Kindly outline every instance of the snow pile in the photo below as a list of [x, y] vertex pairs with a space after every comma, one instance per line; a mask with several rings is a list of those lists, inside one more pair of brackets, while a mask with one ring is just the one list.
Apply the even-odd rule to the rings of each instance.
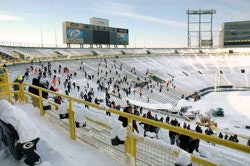
[[151, 138], [156, 138], [157, 136], [155, 132], [146, 131], [145, 134], [147, 136]]
[[122, 126], [122, 122], [118, 120], [114, 119], [113, 120], [113, 125], [112, 125], [113, 127], [111, 133], [111, 138], [115, 138], [117, 135], [119, 139], [123, 141], [125, 141], [125, 140], [127, 136], [127, 128], [125, 128]]
[[85, 116], [83, 111], [75, 111], [75, 121], [79, 123], [81, 124], [79, 125], [82, 125], [86, 123], [86, 121]]
[[142, 102], [136, 100], [128, 99], [129, 103], [133, 105], [135, 105], [146, 108], [155, 110], [158, 109], [166, 109], [171, 110], [173, 109], [173, 105], [171, 104], [161, 104], [163, 103], [158, 104], [154, 104]]
[[67, 114], [68, 112], [69, 105], [68, 102], [64, 102], [59, 106], [58, 110], [59, 114]]
[[207, 150], [202, 148], [200, 148], [199, 152], [200, 156], [207, 158], [210, 158], [211, 157], [211, 153]]
[[179, 153], [176, 163], [176, 165], [181, 166], [186, 166], [190, 165], [191, 161], [191, 157], [189, 153], [183, 150], [180, 150]]
[[0, 103], [0, 119], [5, 122], [5, 123], [10, 124], [14, 127], [18, 134], [19, 138], [18, 142], [21, 143], [23, 143], [31, 141], [39, 137], [40, 133], [40, 132], [33, 122], [28, 118], [26, 113], [22, 110], [12, 105], [7, 101], [5, 100], [1, 100]]

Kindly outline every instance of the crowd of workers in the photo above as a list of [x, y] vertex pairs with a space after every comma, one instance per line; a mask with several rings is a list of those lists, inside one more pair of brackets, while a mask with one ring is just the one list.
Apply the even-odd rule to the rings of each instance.
[[[70, 95], [71, 91], [75, 88], [79, 96], [79, 97], [89, 102], [93, 102], [98, 105], [103, 100], [94, 95], [99, 91], [105, 93], [105, 102], [108, 107], [120, 110], [121, 106], [111, 99], [110, 94], [114, 95], [119, 98], [133, 94], [139, 93], [140, 99], [143, 95], [143, 88], [145, 88], [152, 93], [158, 88], [159, 93], [165, 91], [168, 93], [170, 88], [174, 88], [177, 87], [173, 84], [174, 80], [168, 80], [166, 85], [161, 84], [161, 82], [154, 83], [146, 77], [150, 70], [148, 70], [143, 78], [139, 77], [136, 73], [135, 67], [131, 68], [130, 72], [136, 77], [138, 82], [134, 84], [130, 82], [126, 73], [123, 77], [121, 73], [124, 69], [123, 64], [118, 65], [118, 63], [114, 60], [109, 65], [105, 58], [101, 59], [97, 67], [97, 73], [95, 74], [87, 71], [82, 62], [78, 71], [70, 71], [70, 68], [66, 66], [62, 69], [61, 64], [57, 68], [49, 62], [47, 66], [40, 62], [40, 68], [34, 67], [32, 63], [29, 70], [28, 67], [23, 76], [19, 74], [14, 82], [21, 84], [25, 77], [27, 78], [31, 75], [33, 75], [32, 85], [56, 91], [57, 87], [63, 83], [64, 91], [66, 95]], [[181, 148], [191, 153], [195, 150], [198, 151], [199, 143], [199, 139], [197, 139], [170, 131], [169, 130], [170, 143], [178, 145]], [[164, 122], [164, 117], [158, 118], [152, 116], [150, 111], [143, 115], [140, 107], [140, 112], [138, 107], [133, 107], [128, 105], [124, 108], [124, 112], [130, 113], [154, 120]], [[160, 128], [151, 125], [140, 123], [143, 127], [144, 131], [144, 137], [148, 131], [156, 133], [157, 139]], [[89, 80], [84, 87], [71, 79], [78, 76], [78, 73], [84, 73], [84, 79]], [[226, 133], [223, 137], [221, 132], [218, 137], [230, 140], [230, 141], [239, 142], [237, 135], [228, 136]], [[180, 123], [175, 119], [170, 120], [170, 116], [167, 116], [165, 122], [175, 126], [180, 126]], [[119, 119], [122, 123], [123, 127], [127, 127], [128, 123], [126, 118], [120, 116]], [[38, 90], [34, 88], [30, 87], [28, 91], [38, 96]], [[54, 101], [59, 104], [64, 100], [59, 96], [55, 96]], [[39, 102], [37, 98], [32, 97], [32, 104], [37, 107]], [[88, 82], [96, 80], [97, 88], [92, 87]], [[133, 123], [134, 130], [139, 133], [139, 130], [136, 122]], [[213, 131], [210, 128], [205, 131], [205, 134], [212, 135]], [[42, 98], [48, 98], [48, 92], [42, 92]], [[197, 126], [195, 131], [202, 133], [200, 126]], [[190, 125], [185, 125], [184, 123], [183, 128], [190, 130]], [[13, 87], [14, 91], [19, 89], [19, 85], [14, 85]], [[145, 82], [143, 84], [138, 86], [139, 81]], [[17, 100], [17, 95], [15, 92], [15, 99]], [[107, 115], [112, 115], [108, 112], [106, 112]], [[65, 79], [62, 79], [61, 75], [63, 75]], [[50, 83], [48, 78], [52, 78]], [[147, 100], [149, 103], [149, 99], [147, 96]], [[85, 108], [88, 108], [87, 104]]]

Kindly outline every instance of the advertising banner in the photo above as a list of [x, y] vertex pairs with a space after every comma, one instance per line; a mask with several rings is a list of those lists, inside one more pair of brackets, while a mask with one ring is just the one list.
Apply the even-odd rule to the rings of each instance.
[[108, 27], [109, 25], [109, 20], [107, 19], [93, 17], [91, 18], [90, 19], [90, 23], [91, 25], [104, 26]]
[[128, 45], [128, 33], [117, 33], [117, 44], [120, 45]]
[[71, 28], [67, 28], [66, 31], [66, 35], [68, 42], [68, 43], [72, 43], [77, 44], [82, 43], [84, 42], [83, 38], [84, 40], [84, 36], [83, 29]]
[[66, 22], [66, 27], [69, 28], [75, 28], [82, 29], [83, 28], [83, 24], [79, 23], [70, 22]]

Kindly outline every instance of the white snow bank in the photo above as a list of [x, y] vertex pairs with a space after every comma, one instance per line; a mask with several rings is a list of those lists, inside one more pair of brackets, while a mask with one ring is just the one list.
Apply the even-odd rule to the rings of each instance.
[[202, 148], [200, 148], [199, 152], [200, 156], [204, 157], [205, 158], [210, 158], [211, 157], [211, 153], [206, 149]]
[[39, 137], [40, 133], [40, 132], [33, 122], [29, 119], [26, 113], [22, 110], [21, 109], [14, 106], [7, 101], [5, 100], [1, 100], [0, 103], [0, 119], [5, 122], [5, 123], [10, 124], [14, 127], [18, 134], [19, 138], [18, 142], [21, 143], [23, 143], [31, 141]]
[[59, 106], [58, 110], [59, 114], [64, 114], [68, 113], [68, 110], [69, 106], [68, 102], [64, 102]]
[[158, 109], [166, 109], [171, 110], [173, 109], [173, 105], [171, 104], [151, 104], [147, 103], [134, 100], [130, 99], [128, 99], [130, 104], [135, 105], [146, 108], [151, 109], [155, 109], [153, 110]]
[[176, 163], [178, 166], [186, 166], [190, 165], [191, 161], [191, 157], [189, 153], [181, 149], [179, 152], [179, 153]]

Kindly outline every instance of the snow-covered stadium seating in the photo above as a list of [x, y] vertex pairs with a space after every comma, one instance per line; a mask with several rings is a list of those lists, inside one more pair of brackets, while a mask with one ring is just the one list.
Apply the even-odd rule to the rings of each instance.
[[[232, 85], [235, 87], [249, 87], [250, 79], [250, 49], [245, 48], [233, 49], [234, 53], [228, 53], [228, 49], [177, 49], [150, 48], [134, 49], [119, 48], [111, 49], [106, 48], [104, 49], [99, 48], [97, 49], [86, 48], [82, 49], [78, 48], [74, 48], [70, 49], [66, 48], [35, 48], [13, 47], [4, 47], [0, 46], [0, 51], [11, 55], [14, 53], [22, 54], [25, 58], [30, 57], [30, 60], [36, 58], [42, 58], [42, 60], [53, 60], [53, 58], [70, 59], [77, 59], [86, 57], [92, 57], [99, 58], [108, 57], [107, 62], [109, 66], [113, 66], [113, 61], [116, 61], [117, 69], [122, 64], [123, 71], [119, 72], [121, 78], [126, 75], [128, 75], [128, 79], [133, 80], [139, 79], [144, 81], [147, 70], [152, 74], [165, 81], [173, 80], [171, 86], [167, 87], [164, 85], [163, 90], [164, 92], [168, 91], [168, 93], [159, 93], [159, 87], [155, 87], [152, 93], [146, 88], [143, 89], [144, 97], [140, 98], [138, 94], [132, 95], [131, 99], [147, 102], [147, 98], [150, 98], [150, 103], [169, 103], [174, 104], [184, 96], [185, 97], [204, 88], [222, 85]], [[91, 58], [83, 59], [83, 65], [90, 76], [91, 74], [96, 75], [100, 60], [94, 60]], [[87, 81], [88, 82], [97, 89], [96, 78], [91, 81], [86, 80], [85, 82], [79, 83], [81, 87], [84, 87]], [[101, 65], [99, 69], [105, 72], [111, 70]], [[121, 104], [125, 104], [125, 101], [112, 97], [117, 102]], [[121, 93], [122, 97], [126, 97], [126, 93]], [[112, 76], [117, 77], [112, 70]], [[75, 67], [74, 71], [79, 69]], [[135, 92], [139, 92], [137, 88]]]

